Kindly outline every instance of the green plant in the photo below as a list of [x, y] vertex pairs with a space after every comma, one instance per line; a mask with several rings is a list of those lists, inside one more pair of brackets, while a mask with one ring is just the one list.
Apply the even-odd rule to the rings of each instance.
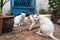
[[56, 16], [60, 16], [60, 0], [58, 0], [57, 7], [57, 9]]
[[51, 8], [53, 8], [53, 11], [52, 11], [55, 17], [56, 16], [60, 16], [60, 0], [49, 0], [50, 9]]
[[46, 11], [43, 9], [42, 9], [38, 11], [40, 12], [38, 13], [42, 14], [46, 14]]
[[60, 7], [57, 8], [56, 16], [60, 16]]
[[49, 2], [50, 8], [51, 8], [55, 9], [57, 6], [57, 0], [49, 0]]

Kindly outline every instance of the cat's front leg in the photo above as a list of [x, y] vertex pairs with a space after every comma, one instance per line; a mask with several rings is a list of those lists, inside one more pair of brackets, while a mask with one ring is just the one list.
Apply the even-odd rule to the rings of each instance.
[[22, 25], [18, 24], [19, 27]]
[[43, 33], [35, 32], [40, 35], [45, 35]]
[[37, 32], [41, 33], [39, 32], [41, 32], [41, 28], [39, 26], [39, 30]]
[[39, 28], [39, 29], [36, 33], [40, 35], [42, 35], [44, 34], [40, 32], [42, 31], [41, 28]]
[[34, 22], [30, 25], [29, 30], [31, 30], [33, 26], [35, 23], [36, 22]]
[[17, 27], [17, 24], [14, 24], [14, 27]]
[[20, 27], [21, 26], [21, 22], [19, 22], [18, 26]]
[[21, 22], [20, 25], [21, 26], [24, 24]]
[[42, 35], [44, 34], [40, 32], [42, 31], [41, 28], [39, 28], [39, 29], [36, 33], [40, 35]]

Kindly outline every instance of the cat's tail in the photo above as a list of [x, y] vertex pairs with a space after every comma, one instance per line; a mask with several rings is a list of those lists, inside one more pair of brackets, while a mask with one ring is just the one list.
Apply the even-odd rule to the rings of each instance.
[[60, 39], [57, 38], [52, 35], [54, 34], [52, 34], [48, 36], [54, 40], [60, 40]]

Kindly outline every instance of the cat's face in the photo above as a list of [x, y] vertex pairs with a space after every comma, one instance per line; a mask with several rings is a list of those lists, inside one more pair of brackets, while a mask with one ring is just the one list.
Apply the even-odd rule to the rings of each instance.
[[28, 17], [25, 17], [24, 20], [25, 23], [28, 23], [29, 20]]
[[38, 15], [33, 15], [33, 19], [36, 21], [38, 21], [39, 17]]

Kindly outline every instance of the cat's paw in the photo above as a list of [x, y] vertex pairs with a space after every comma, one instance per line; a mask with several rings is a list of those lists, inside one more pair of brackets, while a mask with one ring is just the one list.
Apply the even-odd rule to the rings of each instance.
[[43, 35], [43, 34], [39, 32], [35, 32], [38, 33], [36, 34]]
[[31, 30], [31, 28], [28, 29]]
[[14, 27], [17, 27], [17, 25], [14, 25]]
[[24, 24], [22, 23], [19, 25], [22, 26]]

